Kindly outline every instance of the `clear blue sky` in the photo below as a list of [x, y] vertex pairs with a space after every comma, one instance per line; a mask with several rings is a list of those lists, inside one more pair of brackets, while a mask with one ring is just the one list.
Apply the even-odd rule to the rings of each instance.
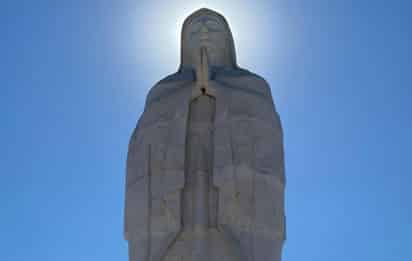
[[[1, 88], [0, 103], [1, 118], [0, 139], [2, 147], [0, 158], [0, 261], [90, 261], [127, 260], [127, 248], [123, 236], [124, 171], [128, 140], [141, 112], [147, 91], [156, 81], [177, 69], [179, 53], [177, 47], [162, 50], [154, 48], [153, 36], [162, 33], [145, 30], [168, 10], [151, 10], [149, 1], [45, 1], [30, 1], [6, 0], [1, 2], [0, 17], [1, 38], [0, 43], [1, 56], [0, 71]], [[412, 261], [412, 177], [411, 140], [412, 56], [412, 6], [409, 1], [352, 1], [348, 0], [292, 1], [257, 1], [248, 4], [257, 6], [254, 14], [243, 11], [242, 18], [252, 26], [264, 26], [263, 35], [252, 34], [248, 48], [238, 49], [240, 65], [262, 75], [271, 85], [277, 109], [281, 116], [285, 134], [287, 189], [287, 240], [284, 251], [284, 261], [299, 261], [304, 260], [333, 261]], [[229, 19], [234, 31], [246, 33], [236, 26], [236, 11]], [[275, 29], [284, 28], [282, 37], [276, 37]], [[255, 17], [264, 18], [265, 25], [257, 24]], [[158, 63], [159, 53], [165, 62]], [[286, 48], [281, 48], [270, 48], [280, 44]], [[280, 13], [284, 23], [278, 23]], [[184, 0], [175, 5], [184, 5]]]

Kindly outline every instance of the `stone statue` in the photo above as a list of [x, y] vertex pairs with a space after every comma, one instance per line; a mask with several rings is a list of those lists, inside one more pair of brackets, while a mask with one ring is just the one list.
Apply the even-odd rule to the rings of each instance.
[[188, 17], [183, 24], [181, 39], [181, 64], [178, 72], [165, 78], [152, 87], [147, 97], [144, 111], [130, 140], [127, 164], [125, 218], [125, 237], [129, 244], [129, 261], [279, 261], [285, 236], [284, 195], [285, 178], [284, 173], [283, 138], [279, 117], [275, 110], [269, 86], [264, 79], [237, 66], [233, 39], [228, 24], [223, 16], [209, 9], [200, 9]]

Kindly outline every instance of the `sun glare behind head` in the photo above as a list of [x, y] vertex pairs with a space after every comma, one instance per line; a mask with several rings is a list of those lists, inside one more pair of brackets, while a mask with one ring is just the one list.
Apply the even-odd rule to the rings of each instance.
[[195, 11], [201, 8], [208, 8], [218, 12], [225, 16], [228, 21], [234, 37], [238, 66], [248, 65], [252, 71], [259, 63], [260, 59], [267, 58], [267, 53], [280, 52], [280, 45], [273, 42], [272, 39], [280, 39], [279, 21], [274, 20], [268, 21], [267, 14], [265, 10], [265, 6], [255, 4], [249, 1], [238, 1], [230, 0], [222, 2], [217, 0], [205, 1], [177, 1], [153, 1], [144, 6], [144, 15], [139, 15], [136, 19], [136, 23], [143, 32], [137, 41], [140, 47], [143, 52], [139, 52], [139, 60], [145, 63], [151, 63], [156, 65], [160, 73], [172, 73], [177, 70], [180, 63], [180, 37], [182, 25], [185, 18]]

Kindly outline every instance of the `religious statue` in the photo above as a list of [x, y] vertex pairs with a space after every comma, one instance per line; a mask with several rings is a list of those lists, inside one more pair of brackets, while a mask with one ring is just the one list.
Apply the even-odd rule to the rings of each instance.
[[125, 237], [129, 243], [129, 261], [280, 261], [282, 248], [285, 236], [284, 195], [285, 180], [284, 167], [283, 136], [279, 118], [274, 106], [269, 86], [263, 78], [239, 67], [236, 62], [234, 41], [226, 19], [221, 15], [209, 9], [200, 9], [184, 20], [181, 37], [181, 63], [178, 71], [158, 82], [150, 91], [147, 97], [144, 111], [141, 116], [130, 140], [127, 163], [125, 215]]

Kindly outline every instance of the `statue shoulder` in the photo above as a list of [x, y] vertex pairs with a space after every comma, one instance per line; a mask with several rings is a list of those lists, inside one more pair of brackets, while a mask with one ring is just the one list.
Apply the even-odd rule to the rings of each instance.
[[269, 88], [269, 85], [267, 81], [261, 76], [255, 73], [243, 68], [237, 68], [235, 69], [225, 70], [221, 70], [216, 72], [216, 78], [221, 79], [228, 79], [226, 80], [234, 79], [232, 80], [238, 79], [247, 80], [248, 82], [252, 82], [257, 86], [261, 86], [265, 88]]
[[155, 101], [161, 98], [178, 91], [183, 87], [194, 81], [194, 73], [190, 71], [185, 71], [183, 72], [177, 72], [169, 75], [165, 77], [159, 81], [150, 89], [146, 99], [146, 106]]
[[269, 84], [264, 77], [261, 76], [255, 73], [245, 69], [239, 69], [243, 71], [243, 77], [247, 78], [248, 80], [253, 81], [256, 85], [257, 86], [261, 86], [265, 88], [270, 88]]
[[175, 73], [169, 75], [165, 77], [158, 82], [158, 84], [170, 83], [184, 81], [193, 81], [195, 78], [195, 74], [193, 70], [189, 70], [188, 69], [184, 70], [181, 70]]
[[244, 91], [245, 92], [267, 98], [272, 101], [271, 89], [267, 81], [262, 77], [256, 74], [245, 69], [239, 68], [229, 70], [223, 70], [216, 72], [215, 79], [217, 82], [229, 87], [234, 90]]

